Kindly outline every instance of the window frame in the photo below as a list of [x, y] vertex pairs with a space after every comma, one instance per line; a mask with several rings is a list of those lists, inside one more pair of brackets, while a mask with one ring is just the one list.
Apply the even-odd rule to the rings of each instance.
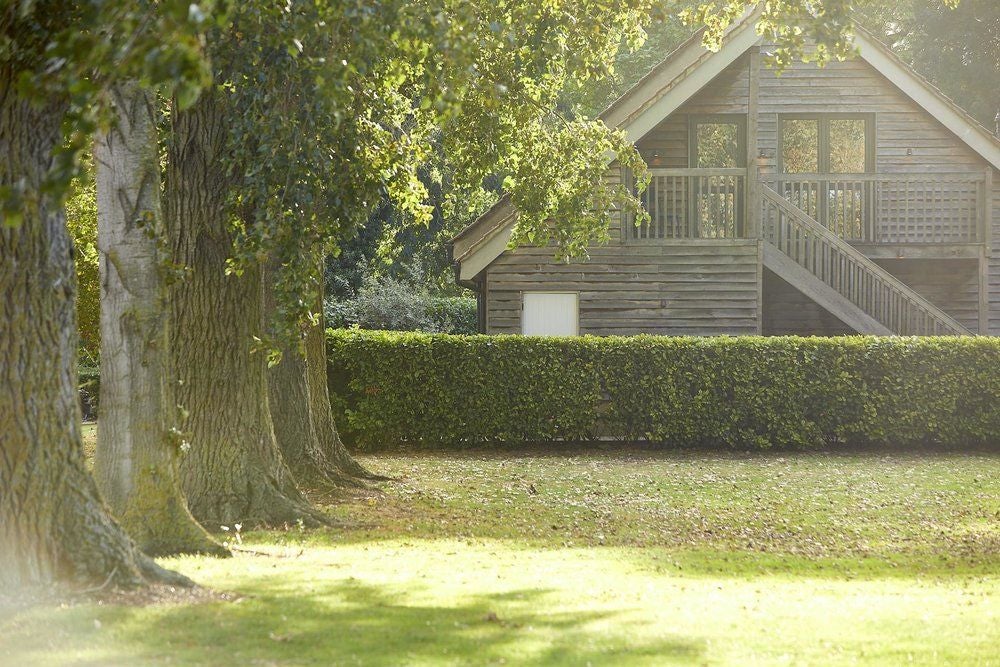
[[[856, 173], [871, 174], [876, 172], [876, 113], [847, 113], [827, 112], [825, 113], [782, 113], [777, 115], [777, 140], [776, 163], [777, 173], [781, 175], [797, 175], [785, 171], [784, 158], [784, 137], [783, 124], [785, 120], [817, 120], [817, 174], [826, 175], [838, 175]], [[865, 120], [865, 172], [830, 172], [831, 163], [830, 126], [833, 120]]]
[[743, 169], [747, 167], [747, 114], [688, 114], [688, 167], [694, 169], [698, 167], [697, 125], [702, 124], [731, 124], [737, 126], [737, 143], [736, 168]]

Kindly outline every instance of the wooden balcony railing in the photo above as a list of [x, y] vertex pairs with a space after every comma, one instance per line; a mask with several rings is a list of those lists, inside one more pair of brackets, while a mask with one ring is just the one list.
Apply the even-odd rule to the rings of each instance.
[[985, 207], [987, 200], [985, 172], [961, 174], [790, 174], [770, 175], [762, 180], [787, 200], [841, 238], [851, 242], [913, 244], [978, 243], [984, 240]]
[[628, 224], [627, 238], [640, 241], [659, 239], [709, 238], [720, 239], [738, 238], [744, 235], [743, 227], [745, 203], [746, 169], [651, 169], [651, 182], [641, 198], [650, 216], [649, 222], [641, 225]]
[[[946, 174], [770, 174], [760, 178], [763, 182], [824, 227], [846, 241], [866, 244], [967, 244], [984, 242], [989, 183], [985, 172]], [[750, 231], [745, 225], [747, 169], [654, 169], [648, 189], [639, 196], [650, 215], [650, 221], [641, 225], [627, 224], [625, 239], [637, 241], [698, 238], [711, 239], [747, 238]]]

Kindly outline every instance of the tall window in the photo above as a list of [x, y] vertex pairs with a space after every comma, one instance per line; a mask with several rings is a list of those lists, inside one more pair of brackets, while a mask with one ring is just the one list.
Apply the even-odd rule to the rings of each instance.
[[690, 167], [701, 169], [720, 168], [741, 168], [745, 166], [746, 157], [745, 118], [741, 116], [713, 115], [715, 116], [693, 116], [690, 121]]
[[785, 173], [807, 173], [858, 174], [874, 171], [874, 124], [870, 115], [821, 114], [783, 115], [779, 118], [781, 153], [781, 170]]
[[815, 119], [805, 119], [789, 118], [781, 120], [782, 134], [782, 158], [783, 170], [788, 173], [816, 173], [820, 171], [819, 164], [819, 121]]
[[779, 189], [787, 199], [843, 238], [851, 240], [865, 240], [871, 236], [870, 217], [872, 198], [872, 182], [862, 175], [874, 172], [874, 117], [869, 114], [803, 114], [779, 116], [779, 170], [786, 175], [780, 178]]
[[746, 165], [746, 117], [741, 115], [693, 115], [689, 117], [689, 163], [693, 168], [707, 170], [718, 170], [690, 178], [685, 194], [689, 208], [687, 214], [691, 229], [690, 236], [709, 238], [725, 238], [736, 237], [741, 233], [742, 217], [742, 173], [724, 172], [720, 170], [742, 170]]

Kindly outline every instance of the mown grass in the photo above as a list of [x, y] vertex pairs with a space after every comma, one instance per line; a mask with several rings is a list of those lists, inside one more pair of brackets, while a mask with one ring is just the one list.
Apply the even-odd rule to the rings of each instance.
[[752, 455], [669, 454], [595, 449], [584, 452], [421, 454], [363, 457], [371, 469], [400, 478], [380, 490], [329, 505], [332, 514], [355, 525], [349, 529], [268, 531], [243, 534], [242, 550], [234, 559], [179, 558], [163, 561], [205, 585], [242, 596], [237, 600], [140, 606], [87, 604], [41, 606], [0, 618], [0, 664], [354, 664], [371, 665], [432, 664], [1000, 664], [1000, 457], [994, 454]]

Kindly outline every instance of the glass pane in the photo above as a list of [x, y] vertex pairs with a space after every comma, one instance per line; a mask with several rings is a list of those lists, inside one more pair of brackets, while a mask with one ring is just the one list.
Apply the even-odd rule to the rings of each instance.
[[819, 171], [818, 158], [818, 121], [807, 119], [782, 119], [782, 160], [783, 168], [786, 173], [815, 173]]
[[739, 152], [738, 129], [737, 125], [732, 123], [698, 123], [696, 126], [697, 168], [735, 168], [739, 166]]
[[830, 172], [835, 173], [864, 173], [866, 169], [866, 123], [864, 119], [842, 119], [830, 121]]

